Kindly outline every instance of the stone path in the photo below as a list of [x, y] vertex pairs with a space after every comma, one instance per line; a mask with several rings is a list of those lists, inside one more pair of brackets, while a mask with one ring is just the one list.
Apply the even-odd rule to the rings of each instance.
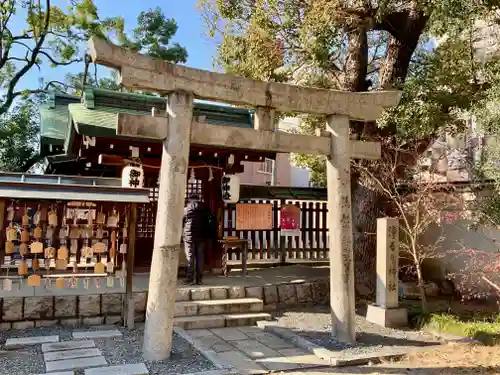
[[99, 349], [95, 347], [94, 341], [90, 340], [85, 340], [81, 341], [69, 341], [61, 343], [49, 344], [43, 344], [42, 349], [47, 373], [51, 372], [67, 370], [82, 369], [99, 366], [106, 366], [107, 362]]
[[9, 349], [27, 347], [41, 344], [41, 349], [45, 366], [46, 373], [49, 375], [75, 375], [75, 371], [87, 375], [148, 375], [149, 371], [144, 363], [128, 364], [108, 366], [108, 362], [102, 352], [96, 345], [95, 341], [87, 338], [93, 338], [98, 339], [122, 337], [122, 333], [117, 330], [100, 330], [96, 331], [78, 331], [72, 332], [73, 340], [60, 342], [59, 336], [38, 336], [14, 338], [10, 338], [6, 340], [5, 347]]
[[241, 375], [252, 374], [265, 374], [271, 372], [297, 370], [327, 366], [327, 362], [308, 352], [299, 348], [288, 342], [255, 326], [190, 330], [182, 333], [198, 349], [219, 363], [220, 367], [231, 368]]
[[39, 336], [31, 337], [11, 338], [6, 340], [4, 347], [7, 349], [12, 349], [20, 347], [35, 345], [47, 343], [52, 343], [59, 342], [59, 335], [54, 335], [52, 336]]

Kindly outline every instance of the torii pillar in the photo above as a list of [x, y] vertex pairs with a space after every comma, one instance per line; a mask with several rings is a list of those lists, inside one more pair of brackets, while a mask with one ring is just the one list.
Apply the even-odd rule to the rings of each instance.
[[330, 300], [332, 323], [332, 335], [339, 341], [349, 343], [355, 342], [355, 291], [353, 246], [350, 173], [350, 167], [351, 143], [349, 139], [349, 117], [340, 115], [332, 115], [327, 117], [326, 131], [331, 134], [331, 154], [326, 163], [328, 204], [329, 252], [330, 276]]
[[169, 94], [167, 105], [167, 117], [163, 118], [164, 134], [168, 136], [163, 139], [163, 147], [161, 165], [159, 176], [159, 189], [153, 253], [150, 272], [143, 351], [145, 359], [150, 361], [166, 359], [170, 357], [172, 346], [172, 334], [175, 305], [180, 244], [182, 233], [182, 224], [189, 159], [191, 125], [193, 109], [193, 97], [192, 93], [175, 92]]

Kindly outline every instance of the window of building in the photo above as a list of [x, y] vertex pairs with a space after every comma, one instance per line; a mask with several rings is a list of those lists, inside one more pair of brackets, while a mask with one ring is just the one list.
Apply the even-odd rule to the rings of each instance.
[[273, 172], [274, 160], [272, 159], [265, 158], [263, 162], [261, 164], [258, 171], [261, 173], [272, 174]]

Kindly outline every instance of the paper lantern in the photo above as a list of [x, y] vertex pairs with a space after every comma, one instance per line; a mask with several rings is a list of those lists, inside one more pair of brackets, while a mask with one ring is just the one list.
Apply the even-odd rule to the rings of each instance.
[[130, 165], [123, 168], [122, 175], [122, 187], [137, 188], [143, 188], [144, 184], [144, 169], [140, 166], [134, 166]]
[[225, 203], [236, 203], [239, 201], [240, 191], [240, 180], [239, 176], [233, 175], [224, 175], [221, 180], [222, 194], [222, 198]]

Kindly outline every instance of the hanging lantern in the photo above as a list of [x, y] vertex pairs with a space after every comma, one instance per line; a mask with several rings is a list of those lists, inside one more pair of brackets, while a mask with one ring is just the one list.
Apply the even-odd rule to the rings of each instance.
[[144, 171], [142, 166], [136, 165], [130, 165], [123, 168], [122, 173], [122, 187], [135, 188], [143, 188], [144, 184]]
[[239, 176], [233, 175], [223, 175], [221, 182], [222, 194], [222, 198], [225, 203], [236, 203], [239, 201], [240, 189], [240, 180]]

